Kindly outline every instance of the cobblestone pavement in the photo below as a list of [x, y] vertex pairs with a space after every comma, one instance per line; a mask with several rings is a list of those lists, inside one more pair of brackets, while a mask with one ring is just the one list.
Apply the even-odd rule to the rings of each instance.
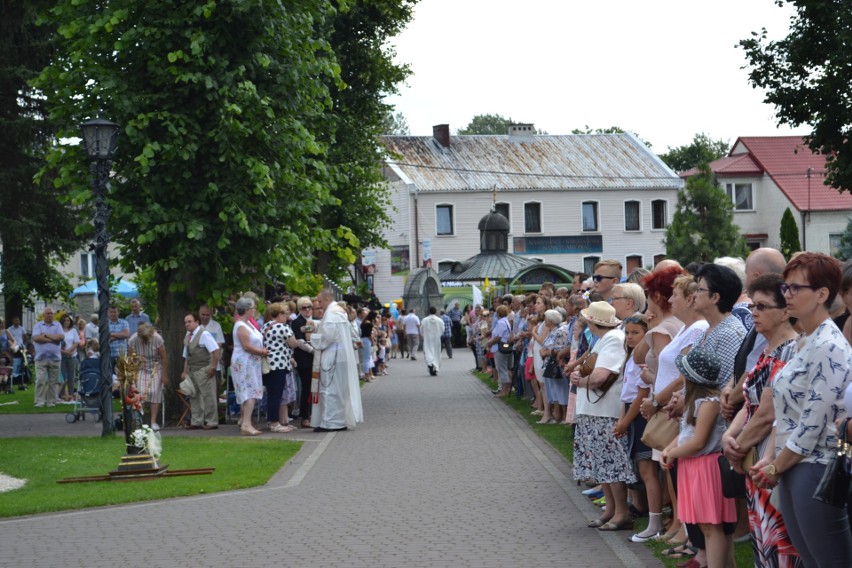
[[[564, 459], [534, 435], [527, 425], [469, 373], [471, 356], [442, 361], [441, 375], [431, 378], [423, 361], [392, 360], [390, 374], [365, 387], [363, 394], [366, 423], [352, 431], [320, 434], [305, 430], [288, 436], [307, 441], [300, 453], [264, 487], [226, 493], [19, 518], [0, 521], [0, 566], [18, 567], [223, 566], [422, 567], [661, 566], [646, 547], [626, 542], [627, 532], [602, 533], [585, 526], [599, 512], [579, 493]], [[92, 422], [70, 425], [58, 422], [64, 418], [40, 416], [35, 423], [31, 417], [1, 417], [1, 434], [34, 435], [99, 432]], [[225, 426], [216, 431], [189, 435], [237, 435], [235, 426]]]

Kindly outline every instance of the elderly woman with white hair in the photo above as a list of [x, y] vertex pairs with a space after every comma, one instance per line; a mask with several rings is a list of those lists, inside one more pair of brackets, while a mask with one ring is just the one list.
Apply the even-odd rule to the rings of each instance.
[[611, 303], [616, 311], [616, 317], [622, 320], [638, 312], [644, 313], [646, 305], [646, 299], [644, 290], [639, 284], [633, 283], [621, 283], [613, 286], [612, 292]]
[[235, 310], [239, 318], [233, 329], [233, 341], [234, 347], [231, 363], [231, 376], [234, 386], [237, 403], [241, 405], [241, 412], [239, 424], [242, 435], [255, 436], [262, 434], [252, 424], [252, 415], [255, 405], [255, 400], [260, 400], [263, 396], [262, 369], [261, 358], [270, 352], [263, 346], [263, 337], [260, 331], [248, 322], [256, 315], [256, 301], [244, 295], [235, 303]]
[[[550, 309], [544, 312], [544, 323], [547, 333], [540, 351], [541, 357], [545, 361], [552, 357], [557, 358], [560, 351], [570, 344], [571, 339], [568, 334], [568, 327], [565, 323], [563, 315], [558, 309]], [[567, 408], [569, 395], [569, 385], [567, 379], [560, 370], [555, 377], [544, 377], [545, 394], [544, 399], [551, 411], [552, 418], [546, 421], [547, 424], [557, 424], [564, 420]]]
[[[586, 365], [571, 373], [570, 380], [577, 388], [575, 437], [574, 442], [574, 476], [576, 480], [593, 479], [600, 483], [606, 498], [606, 509], [601, 517], [590, 522], [587, 526], [604, 531], [633, 530], [633, 520], [627, 501], [627, 483], [636, 482], [629, 456], [626, 438], [617, 438], [613, 431], [621, 414], [622, 404], [620, 398], [623, 378], [619, 375], [626, 360], [625, 333], [620, 328], [621, 321], [616, 316], [615, 308], [606, 301], [594, 302], [581, 313], [596, 340], [590, 352]], [[590, 367], [592, 371], [584, 375], [584, 367]]]

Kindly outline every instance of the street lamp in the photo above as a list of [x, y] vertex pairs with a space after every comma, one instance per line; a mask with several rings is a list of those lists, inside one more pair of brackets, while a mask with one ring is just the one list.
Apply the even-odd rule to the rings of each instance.
[[81, 127], [84, 146], [91, 163], [90, 167], [96, 207], [94, 220], [95, 238], [94, 248], [96, 259], [95, 269], [98, 289], [100, 358], [101, 378], [99, 386], [100, 413], [102, 422], [102, 437], [112, 436], [114, 430], [112, 404], [112, 367], [109, 340], [110, 336], [108, 314], [110, 299], [108, 276], [107, 253], [109, 238], [106, 228], [110, 213], [105, 196], [110, 174], [111, 162], [116, 150], [119, 125], [99, 118], [82, 123]]

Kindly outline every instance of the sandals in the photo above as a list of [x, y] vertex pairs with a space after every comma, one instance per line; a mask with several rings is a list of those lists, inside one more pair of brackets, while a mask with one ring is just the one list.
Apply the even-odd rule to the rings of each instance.
[[290, 425], [280, 425], [270, 426], [269, 430], [274, 433], [287, 433], [292, 432], [296, 430], [296, 428]]
[[586, 525], [590, 528], [598, 528], [610, 522], [610, 520], [608, 519], [598, 519], [591, 521]]
[[245, 429], [241, 428], [239, 433], [243, 436], [257, 436], [262, 434], [263, 433], [259, 430], [255, 429]]
[[688, 544], [682, 544], [680, 545], [671, 547], [662, 553], [665, 556], [670, 559], [692, 559], [697, 553], [697, 549]]
[[634, 521], [631, 519], [618, 523], [610, 521], [598, 527], [598, 531], [611, 531], [630, 530], [634, 530]]

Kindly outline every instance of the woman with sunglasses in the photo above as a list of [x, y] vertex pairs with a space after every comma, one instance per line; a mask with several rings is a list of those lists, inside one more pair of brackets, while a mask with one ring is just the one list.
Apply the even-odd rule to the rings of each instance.
[[797, 318], [803, 331], [798, 343], [798, 352], [777, 375], [773, 385], [773, 399], [775, 410], [774, 451], [759, 461], [750, 471], [753, 481], [760, 487], [776, 487], [780, 497], [780, 506], [790, 538], [800, 555], [805, 566], [852, 566], [852, 535], [846, 509], [834, 507], [811, 498], [837, 442], [836, 420], [846, 415], [844, 392], [850, 382], [849, 370], [852, 365], [852, 349], [830, 317], [829, 310], [838, 292], [841, 280], [841, 271], [837, 260], [821, 253], [805, 252], [789, 262], [783, 274], [784, 284], [780, 285], [790, 316]]
[[[765, 338], [767, 345], [753, 369], [749, 373], [743, 386], [745, 405], [735, 417], [722, 439], [723, 452], [733, 467], [741, 473], [753, 463], [751, 457], [743, 461], [753, 450], [758, 458], [763, 455], [770, 443], [769, 436], [775, 416], [772, 398], [772, 384], [777, 374], [795, 354], [797, 333], [793, 328], [796, 318], [791, 318], [786, 308], [787, 303], [779, 288], [784, 282], [780, 274], [766, 274], [755, 279], [749, 287], [748, 295], [752, 302], [749, 306], [755, 331]], [[748, 517], [755, 566], [801, 566], [801, 560], [790, 540], [782, 516], [770, 499], [772, 491], [768, 488], [759, 488], [748, 476], [746, 480]]]

